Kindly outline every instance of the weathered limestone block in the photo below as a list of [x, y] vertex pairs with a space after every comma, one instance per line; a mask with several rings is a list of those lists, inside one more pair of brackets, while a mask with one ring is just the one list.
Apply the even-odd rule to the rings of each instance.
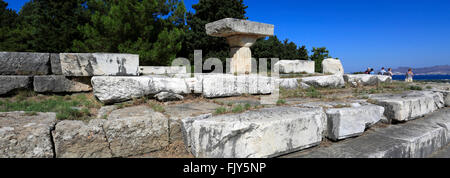
[[294, 78], [281, 78], [277, 80], [279, 84], [279, 87], [287, 89], [296, 89], [300, 87], [300, 88], [305, 89], [309, 88], [310, 86], [302, 82], [299, 82], [300, 79]]
[[433, 90], [433, 91], [442, 93], [443, 94], [445, 106], [450, 107], [450, 91], [444, 90]]
[[279, 72], [282, 73], [286, 74], [293, 73], [307, 73], [311, 74], [315, 72], [315, 63], [314, 61], [300, 60], [281, 60], [275, 64], [275, 66], [279, 66]]
[[161, 149], [169, 144], [169, 132], [168, 119], [162, 114], [154, 111], [150, 108], [146, 106], [136, 106], [113, 111], [108, 117], [108, 119], [104, 124], [104, 129], [114, 157], [124, 157], [143, 154], [153, 152]]
[[425, 118], [412, 121], [399, 125], [391, 125], [385, 128], [378, 128], [366, 135], [344, 142], [339, 142], [328, 147], [321, 148], [313, 151], [305, 155], [299, 156], [305, 158], [426, 158], [439, 149], [448, 144], [448, 132], [446, 133], [446, 125], [449, 125], [450, 110], [446, 108], [425, 116]]
[[388, 83], [392, 81], [392, 77], [388, 76], [380, 75], [359, 74], [354, 75], [350, 74], [345, 74], [344, 77], [345, 82], [349, 83], [356, 82], [356, 85], [369, 86], [373, 86], [378, 84], [379, 83]]
[[273, 36], [274, 32], [274, 25], [266, 24], [245, 20], [229, 18], [226, 18], [221, 20], [206, 24], [206, 33], [211, 36], [220, 37], [226, 37], [229, 44], [231, 48], [231, 53], [232, 59], [230, 63], [230, 70], [232, 74], [248, 74], [252, 73], [251, 60], [251, 52], [250, 47], [255, 43], [258, 38], [269, 36]]
[[15, 52], [0, 52], [0, 75], [44, 75], [49, 74], [50, 69], [49, 62], [49, 53], [37, 53]]
[[163, 92], [156, 94], [155, 97], [158, 101], [166, 102], [167, 101], [176, 101], [183, 100], [184, 98], [184, 97], [178, 94], [166, 92]]
[[112, 153], [108, 146], [109, 145], [104, 131], [103, 126], [105, 120], [99, 119], [95, 119], [86, 124], [81, 121], [62, 121], [57, 124], [55, 130], [52, 132], [55, 145], [56, 158], [107, 158], [112, 157]]
[[3, 113], [0, 113], [0, 158], [53, 158], [53, 153], [51, 137], [50, 133], [53, 129], [56, 123], [56, 113], [44, 113], [28, 114], [24, 112], [7, 112]]
[[61, 75], [63, 74], [62, 71], [61, 67], [60, 54], [58, 53], [51, 53], [50, 56], [51, 70], [52, 74], [57, 75]]
[[264, 37], [265, 36], [273, 36], [274, 32], [274, 25], [244, 20], [230, 18], [226, 18], [221, 20], [207, 24], [206, 25], [206, 33], [211, 36], [220, 37], [226, 37], [240, 35], [244, 34]]
[[443, 107], [444, 107], [444, 99], [442, 93], [436, 92], [424, 91], [419, 92], [413, 92], [402, 94], [391, 94], [371, 95], [370, 99], [373, 103], [385, 107], [385, 115], [389, 121], [395, 120], [396, 121], [407, 121], [415, 119], [424, 115], [435, 111]]
[[195, 120], [188, 124], [183, 124], [183, 128], [190, 124], [185, 130], [186, 137], [189, 141], [185, 143], [190, 146], [192, 154], [196, 157], [217, 158], [261, 158], [278, 156], [285, 153], [299, 150], [317, 145], [322, 141], [323, 123], [326, 117], [322, 109], [314, 108], [277, 107], [275, 108], [262, 109], [255, 111], [250, 111], [240, 114], [235, 114], [216, 116], [210, 118]]
[[92, 87], [90, 85], [90, 78], [77, 78], [69, 79], [64, 76], [60, 75], [48, 75], [44, 76], [36, 76], [35, 75], [33, 84], [34, 86], [34, 91], [39, 92], [65, 93], [66, 92], [83, 92], [92, 91]]
[[17, 76], [10, 75], [6, 76], [0, 76], [0, 95], [7, 94], [7, 93], [16, 89], [29, 88], [31, 83], [31, 78], [33, 77], [27, 76]]
[[124, 101], [145, 96], [154, 93], [150, 89], [149, 85], [152, 81], [152, 77], [118, 77], [100, 76], [96, 76], [91, 78], [94, 95], [101, 101], [105, 103], [112, 103]]
[[342, 75], [326, 75], [328, 76], [323, 76], [307, 77], [301, 78], [301, 81], [306, 84], [316, 87], [325, 87], [336, 88], [343, 87], [345, 86], [345, 82]]
[[184, 79], [187, 86], [190, 91], [195, 94], [199, 94], [203, 93], [203, 76], [196, 76], [193, 78], [186, 78]]
[[322, 61], [322, 65], [323, 73], [325, 74], [342, 75], [344, 74], [344, 69], [342, 64], [340, 60], [338, 59], [329, 58]]
[[62, 74], [66, 76], [135, 76], [139, 75], [139, 56], [131, 54], [123, 54], [101, 53], [60, 53], [60, 62]]
[[118, 106], [116, 105], [110, 105], [108, 106], [103, 106], [98, 110], [97, 115], [97, 119], [107, 119], [107, 117], [110, 113], [118, 108]]
[[[377, 130], [377, 134], [378, 134], [407, 143], [406, 146], [406, 150], [408, 150], [408, 158], [425, 158], [430, 155], [437, 151], [442, 147], [447, 145], [447, 137], [446, 130], [442, 127], [432, 124], [421, 124], [411, 123], [400, 126], [398, 125], [393, 125], [387, 129], [383, 130]], [[426, 118], [431, 120], [434, 118]]]
[[383, 114], [384, 112], [384, 108], [380, 106], [372, 105], [365, 106], [358, 107], [340, 108], [331, 108], [326, 110], [328, 121], [327, 125], [328, 129], [328, 135], [327, 137], [335, 141], [347, 138], [361, 135], [365, 130], [367, 128], [377, 123], [384, 118]]
[[273, 91], [274, 85], [275, 80], [269, 77], [256, 75], [239, 75], [237, 76], [225, 74], [218, 74], [216, 75], [207, 75], [203, 77], [203, 96], [210, 98], [222, 97], [237, 96], [244, 94], [269, 94]]
[[184, 119], [181, 120], [181, 131], [183, 136], [183, 140], [186, 147], [186, 150], [190, 152], [191, 150], [192, 143], [191, 142], [191, 137], [194, 133], [192, 132], [194, 131], [192, 127], [193, 123], [196, 121], [198, 121], [211, 118], [212, 116], [212, 114], [205, 114], [201, 115], [193, 117], [188, 117]]
[[156, 94], [162, 92], [169, 92], [177, 94], [187, 94], [191, 93], [191, 91], [183, 78], [164, 78], [152, 77], [149, 86], [151, 93], [152, 94]]
[[141, 76], [142, 75], [157, 75], [174, 74], [186, 74], [187, 72], [186, 67], [184, 66], [139, 66]]

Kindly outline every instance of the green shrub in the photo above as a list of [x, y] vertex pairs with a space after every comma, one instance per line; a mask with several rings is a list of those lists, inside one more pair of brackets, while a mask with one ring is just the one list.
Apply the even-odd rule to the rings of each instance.
[[244, 107], [240, 104], [237, 105], [232, 108], [232, 112], [235, 113], [239, 113], [244, 111]]
[[423, 90], [422, 87], [418, 86], [410, 86], [409, 89], [412, 90], [416, 90], [420, 91]]
[[216, 109], [215, 114], [223, 114], [227, 112], [227, 109], [224, 107], [219, 107], [217, 108]]
[[286, 104], [286, 101], [282, 99], [279, 99], [276, 104], [277, 105], [279, 106], [282, 105]]

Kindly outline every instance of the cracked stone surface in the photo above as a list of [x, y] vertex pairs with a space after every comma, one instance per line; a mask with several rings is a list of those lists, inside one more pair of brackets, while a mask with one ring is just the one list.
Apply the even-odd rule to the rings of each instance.
[[345, 82], [342, 75], [326, 75], [328, 76], [323, 76], [307, 77], [301, 78], [301, 81], [306, 84], [312, 86], [316, 87], [331, 88], [336, 88], [343, 87], [345, 86]]
[[444, 101], [443, 94], [439, 92], [423, 91], [418, 92], [411, 92], [400, 94], [383, 94], [371, 95], [370, 99], [373, 103], [384, 107], [385, 111], [384, 115], [386, 116], [389, 122], [393, 120], [402, 122], [403, 121], [407, 121], [415, 119], [424, 115], [435, 111], [439, 109], [444, 107]]
[[28, 114], [24, 112], [5, 112], [0, 114], [0, 158], [52, 158], [54, 155], [51, 136], [51, 132], [54, 128], [56, 123], [56, 113], [44, 113]]
[[[59, 61], [60, 65], [61, 73], [66, 76], [135, 76], [139, 75], [139, 56], [131, 54], [124, 54], [102, 53], [60, 53]], [[57, 70], [59, 70], [58, 66], [53, 67]]]
[[315, 63], [314, 61], [302, 60], [280, 60], [274, 65], [279, 67], [279, 72], [284, 74], [301, 73], [306, 73], [313, 74], [315, 71]]
[[339, 75], [343, 75], [344, 73], [344, 69], [342, 64], [340, 60], [338, 59], [328, 58], [322, 61], [322, 63], [323, 73], [325, 74], [330, 73], [328, 74]]
[[388, 127], [375, 129], [369, 133], [359, 137], [336, 143], [330, 146], [317, 148], [288, 155], [282, 156], [288, 158], [424, 158], [428, 157], [449, 143], [449, 139], [448, 134], [450, 122], [450, 108], [445, 108], [438, 111], [425, 116], [426, 117], [416, 120], [410, 121], [406, 123], [397, 125], [389, 125]]
[[334, 108], [326, 109], [327, 119], [327, 133], [328, 133], [327, 137], [335, 141], [347, 138], [361, 135], [366, 129], [377, 123], [384, 118], [383, 114], [384, 112], [384, 108], [380, 106], [374, 105], [368, 105], [364, 106], [357, 107], [339, 108]]
[[90, 78], [79, 78], [71, 79], [64, 77], [66, 76], [58, 75], [47, 75], [45, 76], [36, 76], [35, 75], [33, 84], [34, 86], [34, 91], [39, 92], [65, 93], [68, 92], [87, 92], [92, 90], [92, 87], [90, 85]]
[[106, 138], [105, 132], [103, 128], [103, 124], [107, 120], [95, 119], [86, 124], [81, 121], [62, 121], [57, 124], [55, 130], [53, 131], [53, 135], [55, 146], [56, 158], [108, 158], [112, 157], [112, 153], [109, 147], [109, 144]]
[[22, 76], [10, 75], [8, 76], [0, 76], [0, 95], [6, 94], [16, 89], [24, 89], [29, 88], [32, 80], [32, 77], [28, 76]]
[[352, 83], [354, 82], [356, 84], [352, 84], [356, 87], [359, 85], [360, 86], [373, 86], [378, 84], [379, 83], [388, 83], [392, 81], [392, 77], [388, 76], [380, 75], [359, 74], [353, 74], [355, 75], [349, 74], [345, 74], [344, 77], [345, 82]]
[[108, 119], [103, 126], [108, 141], [114, 157], [125, 157], [147, 153], [159, 150], [169, 144], [169, 132], [168, 119], [162, 114], [154, 111], [147, 106], [138, 106], [115, 110], [109, 114]]
[[16, 52], [0, 52], [0, 75], [44, 75], [49, 74], [50, 70], [49, 59], [50, 61], [50, 53], [38, 53]]
[[231, 114], [208, 117], [193, 118], [183, 119], [183, 131], [185, 135], [185, 142], [195, 157], [218, 158], [257, 158], [272, 157], [289, 152], [306, 148], [319, 144], [322, 139], [326, 116], [322, 109], [314, 108], [280, 107], [250, 111], [240, 114]]

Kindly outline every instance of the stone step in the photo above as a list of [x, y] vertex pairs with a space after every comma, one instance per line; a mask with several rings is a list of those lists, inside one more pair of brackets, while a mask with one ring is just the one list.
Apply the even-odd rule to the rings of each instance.
[[450, 108], [445, 108], [428, 115], [423, 118], [397, 125], [390, 125], [384, 128], [376, 128], [359, 137], [340, 142], [334, 143], [329, 146], [322, 146], [304, 151], [281, 156], [285, 158], [424, 158], [430, 156], [444, 146], [450, 143], [449, 127], [450, 125]]
[[396, 121], [399, 122], [403, 122], [415, 119], [444, 107], [445, 103], [443, 94], [441, 92], [423, 91], [419, 91], [415, 92], [411, 92], [400, 94], [378, 94], [369, 96], [370, 100], [369, 101], [377, 105], [383, 106], [385, 109], [384, 115], [388, 118], [388, 122]]
[[182, 119], [182, 126], [185, 143], [190, 151], [195, 157], [208, 158], [261, 158], [272, 157], [318, 145], [322, 140], [326, 116], [322, 109], [316, 108], [280, 107], [268, 108], [237, 114], [230, 114], [215, 116], [207, 115], [195, 118]]

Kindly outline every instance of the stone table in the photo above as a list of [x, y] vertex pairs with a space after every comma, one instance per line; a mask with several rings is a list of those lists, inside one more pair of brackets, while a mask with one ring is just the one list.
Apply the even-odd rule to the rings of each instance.
[[230, 65], [230, 72], [234, 74], [248, 74], [252, 72], [251, 56], [251, 52], [250, 47], [255, 43], [258, 38], [262, 38], [268, 36], [274, 36], [274, 25], [255, 22], [244, 20], [230, 18], [226, 18], [221, 20], [206, 24], [206, 33], [211, 36], [219, 37], [223, 37], [227, 38], [227, 41], [231, 48], [231, 55], [232, 59]]

